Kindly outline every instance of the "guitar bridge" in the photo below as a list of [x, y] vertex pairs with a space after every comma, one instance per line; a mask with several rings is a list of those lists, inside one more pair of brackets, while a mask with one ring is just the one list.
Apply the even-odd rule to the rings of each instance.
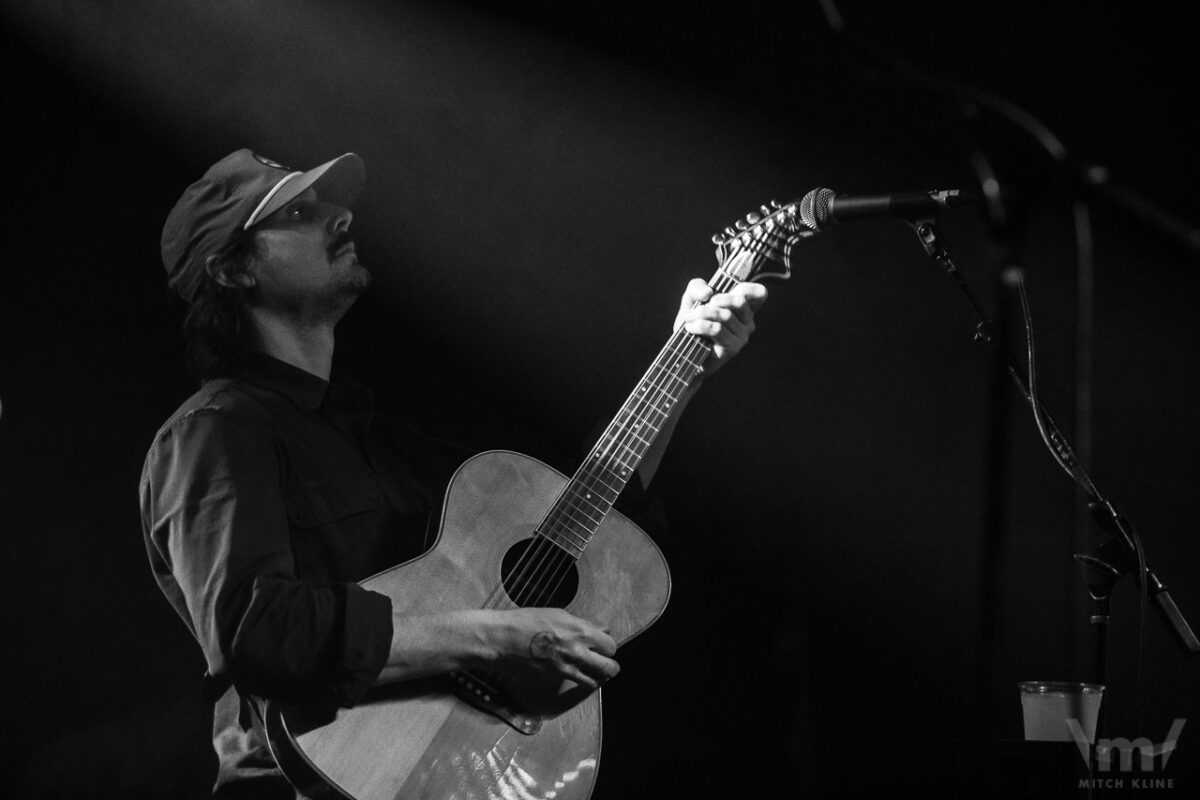
[[519, 712], [508, 693], [495, 677], [482, 675], [472, 671], [462, 671], [450, 673], [455, 693], [463, 700], [471, 705], [504, 721], [520, 733], [528, 735], [536, 734], [542, 726], [541, 718]]

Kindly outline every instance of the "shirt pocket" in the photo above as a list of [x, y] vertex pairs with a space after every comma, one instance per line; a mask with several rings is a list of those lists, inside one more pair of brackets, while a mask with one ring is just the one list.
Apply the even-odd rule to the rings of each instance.
[[294, 530], [307, 531], [324, 526], [339, 523], [349, 526], [354, 524], [354, 517], [379, 510], [380, 500], [374, 488], [361, 481], [335, 481], [316, 484], [293, 485], [285, 489], [285, 506], [290, 527]]
[[378, 538], [380, 499], [370, 482], [345, 480], [288, 486], [285, 492], [285, 507], [289, 522], [295, 570], [299, 578], [323, 585], [360, 580], [378, 569], [370, 569], [374, 541]]

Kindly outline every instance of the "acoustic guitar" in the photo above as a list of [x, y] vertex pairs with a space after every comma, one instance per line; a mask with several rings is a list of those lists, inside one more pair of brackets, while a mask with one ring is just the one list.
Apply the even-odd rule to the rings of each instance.
[[[362, 586], [390, 597], [395, 611], [415, 615], [472, 608], [558, 607], [605, 626], [619, 646], [641, 633], [663, 613], [671, 588], [666, 561], [652, 540], [612, 506], [659, 431], [672, 416], [684, 391], [701, 370], [712, 343], [681, 328], [675, 331], [575, 474], [569, 478], [536, 460], [513, 452], [491, 451], [469, 459], [454, 474], [446, 491], [439, 535], [432, 549], [417, 558], [367, 579]], [[265, 716], [268, 741], [276, 761], [293, 786], [312, 800], [407, 800], [417, 798], [587, 800], [595, 783], [601, 747], [601, 693], [572, 682], [481, 669], [376, 687], [355, 708], [331, 710], [268, 702]], [[798, 203], [772, 203], [713, 237], [719, 266], [709, 286], [724, 293], [741, 281], [789, 278], [792, 245], [813, 233], [800, 221]]]

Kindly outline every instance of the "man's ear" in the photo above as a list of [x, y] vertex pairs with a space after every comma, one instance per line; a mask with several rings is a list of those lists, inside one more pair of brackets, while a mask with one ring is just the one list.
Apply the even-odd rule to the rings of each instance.
[[249, 271], [235, 272], [228, 270], [229, 263], [220, 259], [217, 255], [211, 255], [206, 258], [205, 267], [207, 274], [220, 285], [229, 288], [239, 287], [243, 289], [253, 288], [256, 282], [255, 277]]

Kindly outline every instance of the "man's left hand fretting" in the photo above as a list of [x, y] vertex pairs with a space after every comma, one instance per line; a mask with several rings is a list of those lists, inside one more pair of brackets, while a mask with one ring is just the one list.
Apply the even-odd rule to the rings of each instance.
[[761, 284], [750, 282], [740, 283], [727, 293], [714, 293], [704, 280], [697, 278], [690, 281], [682, 297], [680, 308], [675, 321], [675, 330], [682, 326], [689, 332], [707, 337], [713, 341], [712, 354], [705, 364], [705, 376], [709, 376], [731, 359], [745, 346], [755, 328], [754, 315], [767, 297], [767, 289]]

